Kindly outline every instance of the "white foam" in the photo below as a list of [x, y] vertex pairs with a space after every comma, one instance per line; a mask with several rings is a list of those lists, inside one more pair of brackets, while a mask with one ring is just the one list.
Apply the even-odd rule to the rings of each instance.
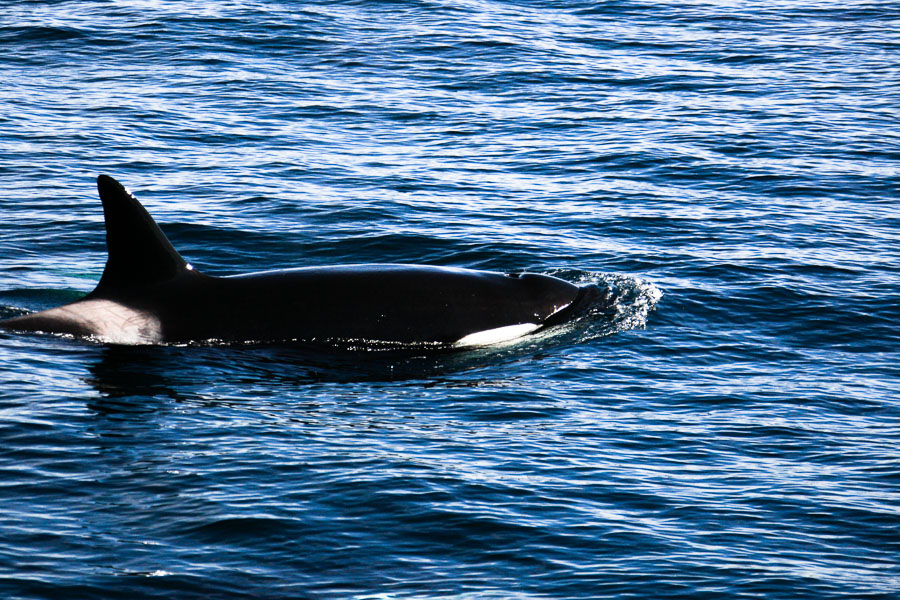
[[454, 343], [455, 347], [489, 345], [511, 340], [527, 334], [540, 327], [538, 324], [530, 323], [523, 323], [476, 332], [465, 336]]

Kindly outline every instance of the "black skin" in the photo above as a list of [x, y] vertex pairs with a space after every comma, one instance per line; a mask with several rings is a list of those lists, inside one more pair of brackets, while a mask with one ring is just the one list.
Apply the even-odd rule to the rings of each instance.
[[555, 278], [529, 274], [513, 276], [481, 271], [405, 265], [364, 265], [297, 269], [229, 277], [213, 277], [191, 270], [167, 282], [121, 294], [90, 295], [95, 298], [109, 298], [136, 309], [148, 311], [159, 318], [163, 326], [163, 343], [205, 340], [238, 341], [282, 341], [286, 340], [327, 341], [351, 340], [377, 342], [450, 344], [473, 332], [522, 323], [544, 324], [553, 314], [577, 300], [581, 288]]
[[451, 344], [473, 333], [520, 324], [553, 325], [564, 321], [600, 297], [596, 286], [579, 287], [554, 277], [533, 274], [511, 275], [455, 268], [403, 265], [357, 265], [295, 269], [216, 278], [193, 269], [178, 253], [138, 200], [113, 178], [101, 174], [97, 183], [104, 210], [108, 253], [106, 267], [97, 287], [84, 300], [108, 300], [135, 310], [138, 316], [116, 321], [104, 303], [96, 303], [90, 316], [79, 303], [0, 322], [0, 329], [72, 334], [80, 337], [99, 333], [90, 327], [112, 327], [126, 327], [149, 316], [161, 326], [161, 343], [220, 341], [224, 342], [339, 341]]

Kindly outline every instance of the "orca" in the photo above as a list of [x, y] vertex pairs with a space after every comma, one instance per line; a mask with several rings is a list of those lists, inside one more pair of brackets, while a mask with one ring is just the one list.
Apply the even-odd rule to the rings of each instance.
[[64, 334], [112, 344], [188, 344], [305, 342], [331, 344], [413, 345], [426, 344], [451, 347], [481, 346], [510, 340], [565, 321], [598, 298], [598, 286], [578, 286], [555, 277], [538, 274], [508, 274], [449, 267], [394, 264], [368, 264], [297, 268], [230, 276], [210, 276], [194, 268], [176, 250], [140, 202], [114, 178], [100, 174], [97, 184], [105, 219], [108, 259], [96, 288], [80, 300], [58, 307], [1, 321], [0, 328], [13, 331]]

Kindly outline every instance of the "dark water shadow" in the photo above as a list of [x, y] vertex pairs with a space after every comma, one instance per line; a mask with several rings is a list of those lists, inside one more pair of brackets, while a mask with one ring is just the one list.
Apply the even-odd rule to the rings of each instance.
[[532, 343], [500, 349], [480, 348], [468, 350], [450, 349], [356, 350], [294, 344], [276, 345], [184, 347], [158, 346], [104, 346], [99, 361], [89, 366], [90, 376], [87, 381], [106, 400], [155, 397], [182, 400], [195, 396], [191, 391], [201, 387], [226, 387], [240, 389], [249, 385], [300, 386], [326, 382], [337, 383], [415, 381], [425, 383], [473, 370], [494, 367], [512, 361], [533, 357], [536, 349]]
[[103, 348], [98, 360], [88, 367], [90, 374], [85, 381], [98, 392], [86, 402], [88, 409], [107, 420], [146, 421], [146, 415], [166, 413], [176, 409], [178, 404], [220, 405], [260, 397], [290, 398], [303, 403], [304, 388], [325, 384], [345, 387], [386, 384], [427, 388], [442, 386], [455, 387], [476, 387], [499, 377], [505, 377], [551, 350], [545, 346], [539, 350], [529, 346], [499, 350], [484, 349], [429, 352], [397, 351], [343, 351], [287, 346], [223, 347], [108, 346]]

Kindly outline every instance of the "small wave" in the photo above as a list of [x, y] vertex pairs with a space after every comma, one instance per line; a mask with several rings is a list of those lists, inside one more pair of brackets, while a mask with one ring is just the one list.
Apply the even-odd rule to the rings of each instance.
[[15, 27], [0, 27], [0, 42], [9, 43], [45, 42], [67, 40], [90, 37], [87, 33], [77, 29], [69, 27], [29, 26], [17, 26]]

